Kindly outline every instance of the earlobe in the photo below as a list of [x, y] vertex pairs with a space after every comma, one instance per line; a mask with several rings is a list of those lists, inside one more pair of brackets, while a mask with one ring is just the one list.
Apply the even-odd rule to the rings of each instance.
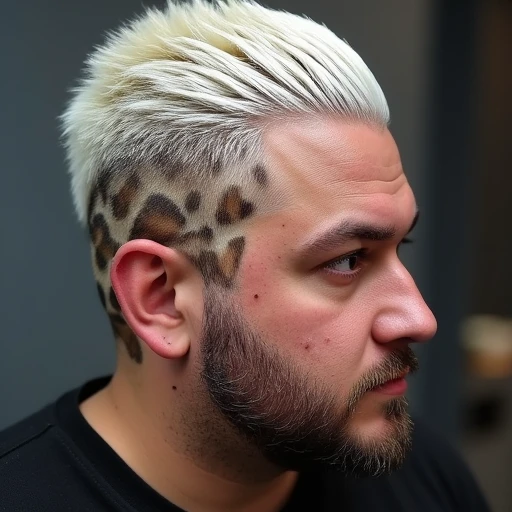
[[132, 240], [122, 246], [114, 258], [111, 269], [111, 281], [125, 320], [134, 332], [153, 352], [166, 359], [176, 359], [186, 355], [190, 347], [190, 329], [183, 313], [176, 306], [176, 289], [183, 290], [182, 284], [186, 277], [188, 266], [185, 257], [176, 251], [149, 240]]

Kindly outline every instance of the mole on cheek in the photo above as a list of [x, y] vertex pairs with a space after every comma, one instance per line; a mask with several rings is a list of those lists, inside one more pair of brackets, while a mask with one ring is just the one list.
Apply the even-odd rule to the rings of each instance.
[[254, 296], [254, 299], [258, 299], [259, 297], [258, 293], [257, 295], [256, 293]]
[[177, 390], [177, 387], [176, 386], [172, 386], [173, 391], [174, 390]]

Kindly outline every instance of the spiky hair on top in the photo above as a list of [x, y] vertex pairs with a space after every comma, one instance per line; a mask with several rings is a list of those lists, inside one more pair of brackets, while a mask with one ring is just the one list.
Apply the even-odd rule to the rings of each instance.
[[243, 155], [257, 159], [261, 135], [266, 120], [293, 114], [335, 114], [385, 126], [389, 119], [387, 103], [380, 87], [373, 75], [355, 51], [327, 28], [303, 17], [263, 7], [252, 1], [227, 0], [210, 3], [205, 0], [195, 0], [188, 3], [169, 2], [164, 10], [149, 9], [144, 15], [109, 35], [105, 44], [94, 51], [86, 63], [86, 75], [77, 88], [62, 118], [74, 202], [80, 221], [86, 224], [88, 196], [100, 173], [106, 170], [114, 175], [125, 172], [135, 165], [187, 166], [187, 172], [197, 173], [223, 162], [237, 162]]

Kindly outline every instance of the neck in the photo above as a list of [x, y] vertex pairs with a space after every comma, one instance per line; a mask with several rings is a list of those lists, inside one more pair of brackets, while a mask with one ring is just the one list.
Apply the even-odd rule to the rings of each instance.
[[[243, 440], [220, 416], [211, 403], [199, 413], [190, 410], [191, 397], [187, 398], [186, 393], [168, 386], [169, 390], [163, 389], [164, 376], [155, 371], [151, 380], [140, 376], [135, 383], [118, 370], [107, 387], [81, 404], [80, 408], [85, 418], [98, 433], [137, 474], [156, 491], [176, 505], [192, 512], [196, 510], [218, 511], [269, 512], [280, 510], [290, 495], [297, 480], [297, 473], [281, 471], [264, 459], [256, 449], [248, 448]], [[193, 395], [197, 401], [197, 388]]]

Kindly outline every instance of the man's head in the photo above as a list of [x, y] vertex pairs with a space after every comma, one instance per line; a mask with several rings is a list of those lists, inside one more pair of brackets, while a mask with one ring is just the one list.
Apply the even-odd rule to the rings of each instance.
[[435, 321], [397, 255], [398, 247], [414, 223], [418, 210], [401, 166], [398, 150], [387, 128], [388, 112], [384, 96], [372, 74], [352, 49], [325, 28], [308, 20], [248, 3], [233, 2], [169, 5], [165, 12], [152, 11], [114, 35], [89, 59], [89, 73], [64, 116], [75, 203], [81, 220], [88, 225], [92, 242], [93, 264], [99, 292], [120, 343], [120, 371], [148, 374], [155, 394], [162, 387], [179, 391], [180, 416], [192, 434], [233, 452], [255, 449], [280, 467], [297, 468], [318, 460], [349, 469], [374, 473], [398, 465], [409, 443], [410, 425], [403, 398], [396, 386], [378, 387], [415, 369], [416, 362], [408, 344], [430, 338], [435, 330]]

